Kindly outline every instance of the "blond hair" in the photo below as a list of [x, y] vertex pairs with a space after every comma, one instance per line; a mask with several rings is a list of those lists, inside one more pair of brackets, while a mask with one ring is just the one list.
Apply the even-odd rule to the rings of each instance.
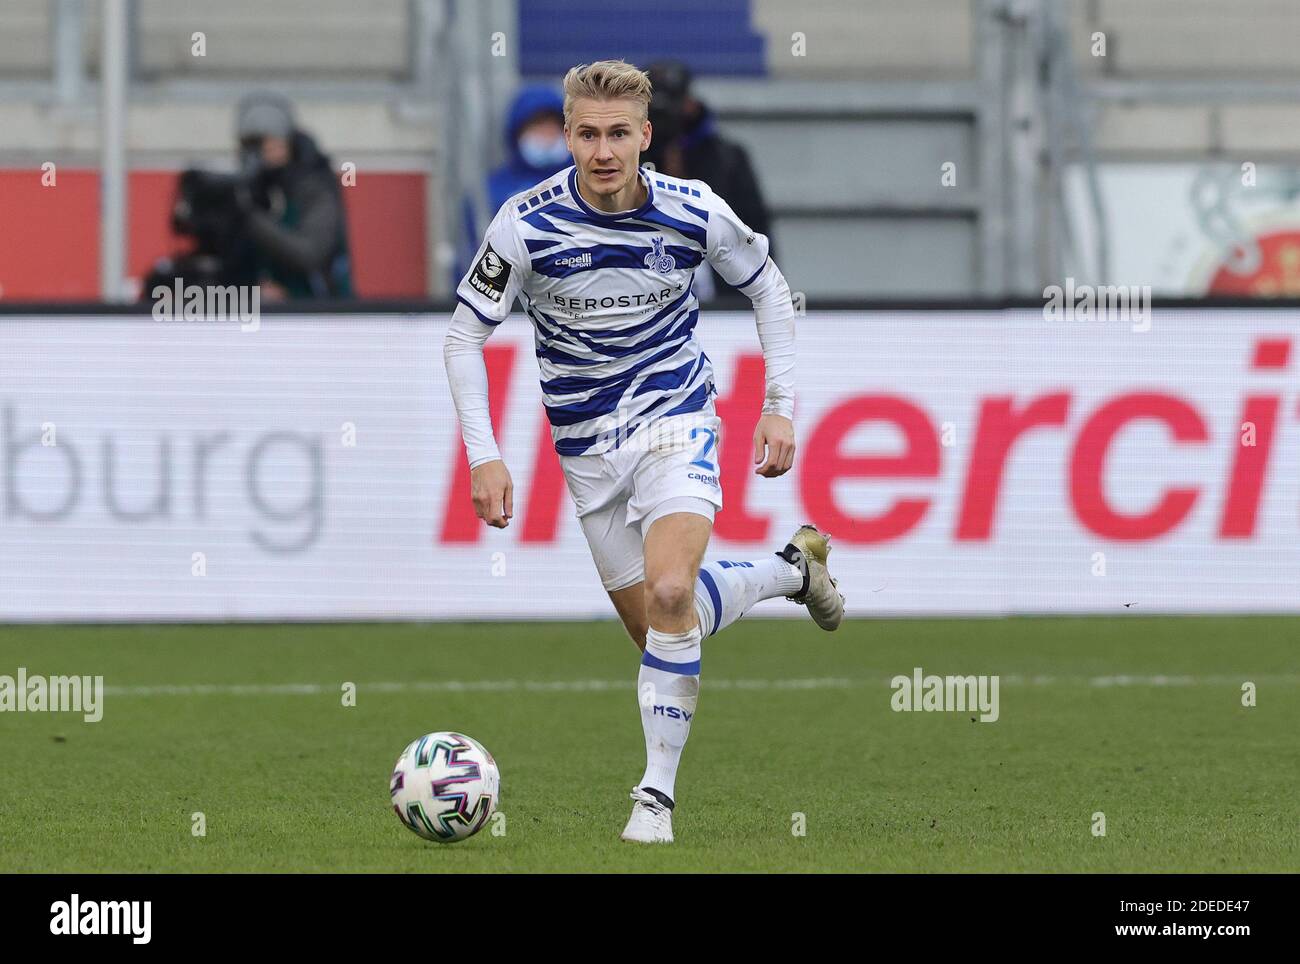
[[563, 82], [565, 123], [568, 123], [574, 101], [580, 97], [603, 101], [628, 98], [638, 102], [641, 109], [641, 120], [646, 119], [651, 98], [652, 84], [647, 73], [622, 60], [605, 60], [573, 67], [567, 73]]

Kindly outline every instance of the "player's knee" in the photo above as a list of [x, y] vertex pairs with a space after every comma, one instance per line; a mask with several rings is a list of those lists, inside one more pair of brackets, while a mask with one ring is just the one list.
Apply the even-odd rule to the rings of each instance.
[[663, 576], [647, 584], [647, 601], [649, 610], [653, 613], [666, 616], [682, 617], [690, 613], [694, 604], [694, 580], [672, 576]]

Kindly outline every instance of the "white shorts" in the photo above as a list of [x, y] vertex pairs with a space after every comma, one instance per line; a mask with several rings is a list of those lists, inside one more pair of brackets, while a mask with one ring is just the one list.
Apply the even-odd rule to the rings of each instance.
[[560, 456], [561, 466], [601, 581], [607, 592], [625, 588], [644, 579], [643, 537], [655, 520], [672, 512], [695, 512], [712, 520], [722, 505], [718, 452], [721, 420], [710, 408], [706, 410], [653, 421], [612, 451], [594, 455]]

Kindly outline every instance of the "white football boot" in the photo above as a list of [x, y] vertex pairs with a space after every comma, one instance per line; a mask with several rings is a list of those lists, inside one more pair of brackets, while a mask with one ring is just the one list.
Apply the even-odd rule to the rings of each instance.
[[827, 562], [830, 536], [822, 533], [811, 525], [803, 525], [792, 537], [789, 544], [778, 555], [799, 568], [804, 574], [804, 585], [799, 593], [786, 597], [796, 603], [806, 606], [817, 625], [825, 631], [834, 631], [840, 626], [846, 600], [838, 588], [837, 581], [828, 573]]
[[644, 843], [673, 843], [671, 815], [673, 801], [657, 791], [648, 791], [635, 786], [630, 795], [634, 803], [632, 814], [621, 836], [624, 841]]

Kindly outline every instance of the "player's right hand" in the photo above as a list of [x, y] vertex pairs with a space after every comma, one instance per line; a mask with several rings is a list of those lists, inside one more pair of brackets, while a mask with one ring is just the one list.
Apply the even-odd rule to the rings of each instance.
[[513, 483], [503, 460], [498, 459], [478, 466], [471, 471], [471, 495], [477, 517], [483, 519], [488, 525], [499, 528], [506, 528], [513, 515]]

